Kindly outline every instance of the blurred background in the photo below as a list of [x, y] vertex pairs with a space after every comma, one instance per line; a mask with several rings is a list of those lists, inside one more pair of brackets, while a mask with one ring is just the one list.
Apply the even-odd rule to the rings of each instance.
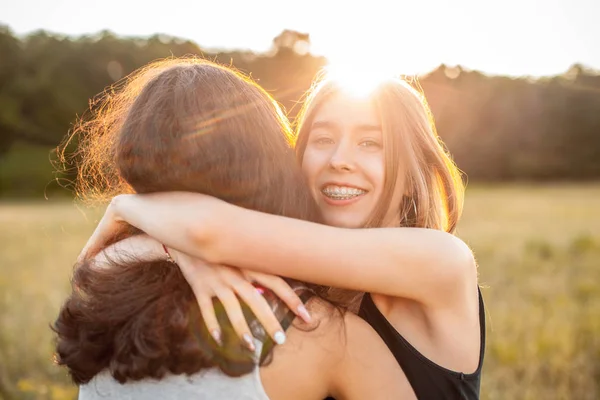
[[317, 71], [328, 63], [408, 76], [422, 87], [432, 107], [439, 133], [468, 179], [465, 211], [457, 233], [475, 250], [487, 306], [488, 342], [482, 390], [482, 399], [600, 399], [600, 23], [600, 3], [594, 0], [442, 1], [395, 2], [374, 0], [357, 2], [319, 1], [288, 2], [273, 0], [203, 2], [174, 0], [151, 6], [148, 2], [106, 0], [101, 2], [2, 0], [0, 4], [0, 399], [76, 399], [77, 389], [69, 383], [65, 372], [52, 364], [53, 338], [49, 327], [68, 291], [72, 264], [103, 211], [78, 205], [71, 190], [74, 175], [55, 169], [56, 149], [79, 116], [84, 114], [91, 98], [142, 65], [159, 58], [195, 54], [230, 65], [250, 74], [282, 103], [293, 120], [301, 98]]

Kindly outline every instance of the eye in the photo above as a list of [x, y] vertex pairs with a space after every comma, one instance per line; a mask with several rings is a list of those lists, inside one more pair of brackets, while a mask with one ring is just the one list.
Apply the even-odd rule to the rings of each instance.
[[312, 141], [314, 144], [321, 145], [331, 144], [334, 142], [333, 139], [327, 136], [315, 136]]
[[380, 143], [378, 141], [370, 139], [366, 139], [366, 140], [361, 141], [359, 145], [362, 147], [381, 147]]

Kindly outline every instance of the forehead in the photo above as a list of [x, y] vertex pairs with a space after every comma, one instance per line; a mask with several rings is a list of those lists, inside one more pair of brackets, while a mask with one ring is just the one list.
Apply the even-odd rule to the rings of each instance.
[[358, 98], [342, 93], [336, 93], [328, 98], [321, 104], [316, 112], [313, 120], [313, 124], [325, 123], [332, 123], [337, 125], [350, 127], [355, 126], [380, 126], [380, 119], [373, 102], [368, 99], [362, 98]]

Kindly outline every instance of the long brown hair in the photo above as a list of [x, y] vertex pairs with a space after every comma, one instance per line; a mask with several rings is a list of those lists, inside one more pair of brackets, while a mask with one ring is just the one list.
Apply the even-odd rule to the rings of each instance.
[[[79, 124], [73, 134], [79, 137], [79, 174], [78, 191], [82, 198], [96, 199], [127, 192], [190, 191], [211, 195], [242, 207], [316, 222], [320, 221], [318, 209], [307, 187], [291, 145], [291, 132], [288, 122], [275, 101], [260, 87], [238, 72], [200, 59], [168, 59], [151, 64], [128, 77], [120, 86], [106, 91], [94, 106], [91, 118]], [[63, 306], [53, 328], [58, 335], [56, 352], [58, 365], [66, 365], [75, 383], [86, 383], [105, 368], [120, 382], [148, 377], [160, 378], [167, 374], [192, 374], [204, 368], [218, 367], [228, 375], [237, 376], [251, 371], [256, 365], [254, 356], [237, 337], [225, 315], [220, 312], [223, 346], [216, 345], [204, 325], [193, 293], [177, 266], [165, 261], [144, 262], [118, 257], [108, 269], [96, 266], [89, 260], [76, 266], [72, 280], [72, 293]], [[249, 318], [256, 323], [256, 318], [248, 313]], [[320, 292], [319, 287], [307, 285]]]
[[[376, 208], [366, 224], [367, 227], [380, 227], [390, 208], [396, 208], [400, 217], [400, 226], [429, 228], [453, 232], [462, 213], [464, 193], [464, 184], [459, 170], [447, 151], [437, 133], [432, 115], [424, 95], [401, 78], [389, 78], [381, 81], [368, 95], [379, 115], [382, 127], [385, 152], [385, 173], [383, 193]], [[301, 163], [309, 139], [312, 122], [320, 107], [335, 94], [344, 93], [344, 87], [324, 71], [315, 81], [307, 94], [297, 118], [296, 141], [297, 157]], [[400, 204], [391, 204], [392, 196], [400, 172], [399, 167], [405, 159], [407, 189]]]

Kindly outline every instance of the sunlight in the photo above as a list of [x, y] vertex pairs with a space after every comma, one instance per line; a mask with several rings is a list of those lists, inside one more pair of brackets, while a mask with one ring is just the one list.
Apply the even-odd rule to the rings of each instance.
[[345, 60], [339, 59], [336, 61], [330, 61], [329, 65], [325, 68], [328, 78], [340, 85], [344, 90], [353, 96], [358, 97], [366, 97], [376, 89], [382, 83], [398, 75], [392, 67], [379, 64], [364, 62], [357, 62], [357, 60]]

